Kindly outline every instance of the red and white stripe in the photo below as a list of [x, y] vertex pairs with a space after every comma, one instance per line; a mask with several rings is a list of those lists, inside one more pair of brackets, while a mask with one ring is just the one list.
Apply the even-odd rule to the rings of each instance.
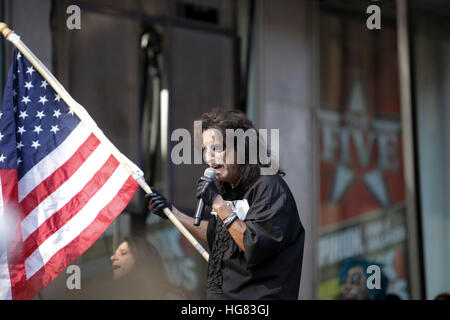
[[17, 171], [14, 169], [6, 169], [0, 170], [0, 221], [1, 227], [0, 234], [2, 246], [0, 253], [0, 299], [12, 299], [12, 284], [11, 280], [8, 256], [8, 243], [12, 240], [13, 230], [16, 225], [13, 219], [16, 212], [14, 204], [17, 204]]
[[11, 284], [9, 274], [7, 257], [6, 250], [6, 228], [5, 205], [4, 201], [3, 192], [2, 174], [0, 171], [0, 238], [1, 236], [0, 242], [1, 246], [0, 247], [0, 298], [8, 300], [12, 298], [11, 291]]
[[92, 245], [126, 206], [137, 189], [138, 185], [128, 172], [90, 130], [81, 122], [58, 148], [37, 164], [18, 181], [17, 198], [20, 209], [20, 222], [16, 224], [15, 239], [17, 245], [13, 251], [8, 250], [8, 254], [16, 254], [14, 258], [0, 258], [0, 286], [0, 299], [31, 299], [74, 260]]

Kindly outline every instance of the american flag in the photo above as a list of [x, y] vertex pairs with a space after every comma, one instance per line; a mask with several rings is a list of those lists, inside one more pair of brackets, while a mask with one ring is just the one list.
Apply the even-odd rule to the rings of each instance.
[[64, 269], [90, 247], [127, 205], [139, 185], [98, 138], [68, 107], [61, 98], [20, 52], [16, 49], [4, 92], [3, 105], [0, 116], [0, 299], [32, 299]]

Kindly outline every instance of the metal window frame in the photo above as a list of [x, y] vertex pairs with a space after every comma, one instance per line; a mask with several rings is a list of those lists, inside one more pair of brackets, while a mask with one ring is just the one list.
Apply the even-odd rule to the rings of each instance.
[[417, 135], [415, 107], [415, 92], [413, 59], [414, 55], [411, 38], [411, 25], [410, 21], [411, 11], [409, 5], [406, 0], [397, 0], [396, 4], [397, 26], [397, 42], [401, 106], [402, 141], [406, 195], [408, 242], [408, 261], [411, 296], [412, 299], [423, 299], [426, 297], [423, 249], [423, 236], [421, 231], [420, 194], [419, 183], [418, 160]]

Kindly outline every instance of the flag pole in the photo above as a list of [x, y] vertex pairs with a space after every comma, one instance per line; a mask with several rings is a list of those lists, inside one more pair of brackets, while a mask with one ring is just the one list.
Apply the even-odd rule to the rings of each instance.
[[[14, 44], [15, 46], [28, 60], [44, 78], [48, 83], [65, 102], [73, 113], [74, 112], [89, 128], [104, 145], [109, 148], [111, 153], [124, 167], [147, 194], [153, 192], [146, 182], [142, 171], [116, 148], [103, 133], [83, 107], [75, 101], [53, 75], [20, 39], [20, 37], [4, 23], [0, 21], [0, 31], [6, 39]], [[207, 262], [209, 259], [209, 254], [195, 238], [183, 225], [176, 217], [169, 208], [164, 208], [164, 212], [170, 220], [188, 240], [202, 256]]]

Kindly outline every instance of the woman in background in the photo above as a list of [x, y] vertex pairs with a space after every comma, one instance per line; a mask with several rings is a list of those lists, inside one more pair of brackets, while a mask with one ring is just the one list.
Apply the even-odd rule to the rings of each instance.
[[128, 236], [124, 240], [118, 247], [111, 258], [114, 282], [114, 289], [110, 292], [112, 299], [155, 300], [182, 299], [186, 298], [181, 289], [173, 287], [170, 283], [162, 259], [156, 248], [152, 244], [141, 238]]

